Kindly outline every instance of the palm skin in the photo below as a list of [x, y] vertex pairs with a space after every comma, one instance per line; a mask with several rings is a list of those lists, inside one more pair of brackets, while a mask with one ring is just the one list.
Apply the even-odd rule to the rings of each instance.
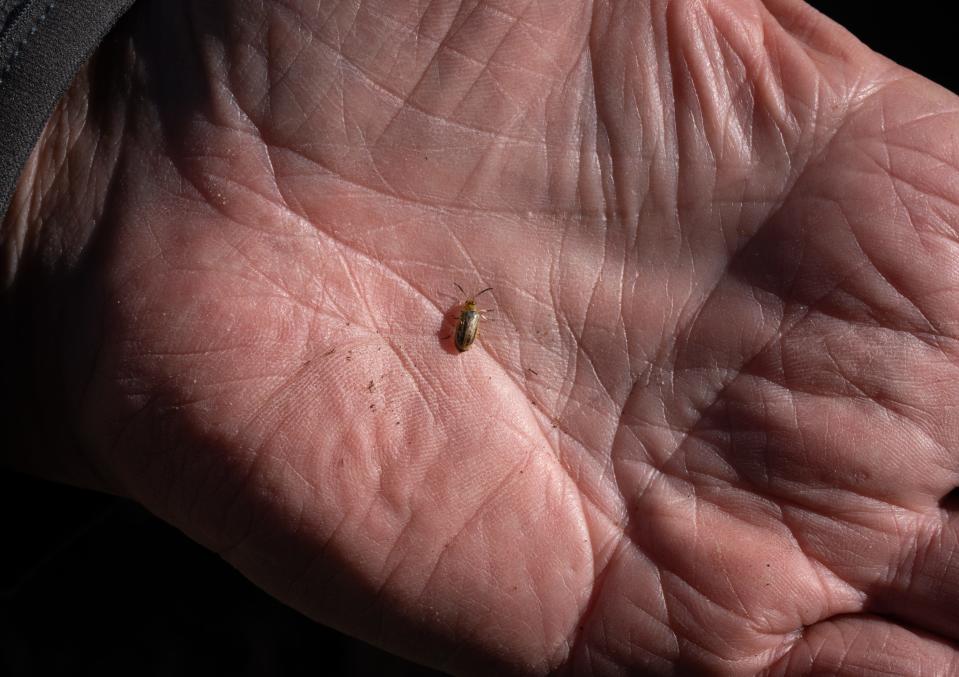
[[[943, 499], [957, 483], [957, 184], [956, 98], [884, 60], [799, 2], [421, 3], [370, 2], [164, 3], [141, 1], [86, 68], [54, 116], [23, 179], [4, 228], [7, 250], [19, 252], [7, 314], [20, 326], [21, 393], [39, 382], [38, 394], [12, 405], [22, 439], [44, 438], [48, 455], [21, 465], [130, 496], [223, 556], [269, 592], [311, 616], [407, 656], [456, 673], [690, 674], [933, 673], [955, 670], [959, 585], [954, 518]], [[496, 307], [472, 351], [458, 355], [446, 337], [458, 302], [454, 281], [473, 291], [492, 286], [480, 307]], [[61, 418], [69, 423], [48, 435], [42, 422]], [[11, 232], [26, 232], [20, 252]]]

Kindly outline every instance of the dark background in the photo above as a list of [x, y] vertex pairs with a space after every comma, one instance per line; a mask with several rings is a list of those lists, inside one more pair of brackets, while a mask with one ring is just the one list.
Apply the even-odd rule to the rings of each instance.
[[[310, 621], [268, 597], [215, 556], [129, 502], [0, 471], [0, 676], [68, 675], [207, 676], [381, 675], [385, 677], [423, 677], [440, 674], [408, 663]], [[895, 3], [888, 9], [881, 3], [835, 0], [810, 3], [847, 27], [869, 46], [954, 91], [959, 91], [959, 75], [947, 3]]]

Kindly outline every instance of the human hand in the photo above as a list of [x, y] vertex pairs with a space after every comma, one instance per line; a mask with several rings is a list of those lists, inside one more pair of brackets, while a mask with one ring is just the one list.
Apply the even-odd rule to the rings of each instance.
[[[225, 557], [265, 589], [316, 619], [447, 671], [779, 674], [948, 671], [955, 663], [956, 533], [947, 495], [956, 481], [956, 195], [955, 97], [879, 57], [801, 3], [499, 3], [152, 3], [142, 0], [82, 74], [48, 126], [6, 221], [30, 233], [16, 275], [23, 340], [13, 354], [51, 408], [42, 415], [70, 421], [63, 435], [50, 436], [51, 472], [130, 496]], [[492, 285], [496, 324], [484, 324], [477, 347], [459, 356], [450, 346], [443, 318], [456, 308], [453, 281], [470, 291]], [[36, 401], [23, 399], [21, 436], [40, 435]]]

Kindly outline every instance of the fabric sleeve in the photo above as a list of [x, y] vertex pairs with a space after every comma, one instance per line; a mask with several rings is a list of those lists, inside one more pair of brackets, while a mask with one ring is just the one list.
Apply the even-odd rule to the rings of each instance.
[[7, 209], [19, 175], [54, 106], [67, 88], [78, 70], [119, 17], [132, 5], [134, 0], [0, 0], [0, 223]]

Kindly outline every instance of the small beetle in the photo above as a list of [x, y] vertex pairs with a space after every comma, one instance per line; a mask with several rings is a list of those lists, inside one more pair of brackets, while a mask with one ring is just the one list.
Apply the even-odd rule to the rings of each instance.
[[[492, 288], [486, 288], [474, 295], [467, 297], [460, 312], [454, 334], [454, 345], [459, 352], [464, 352], [472, 346], [477, 336], [479, 323], [482, 313], [489, 311], [477, 310], [475, 300], [480, 295], [492, 290]], [[459, 284], [454, 283], [463, 295], [468, 296]]]

